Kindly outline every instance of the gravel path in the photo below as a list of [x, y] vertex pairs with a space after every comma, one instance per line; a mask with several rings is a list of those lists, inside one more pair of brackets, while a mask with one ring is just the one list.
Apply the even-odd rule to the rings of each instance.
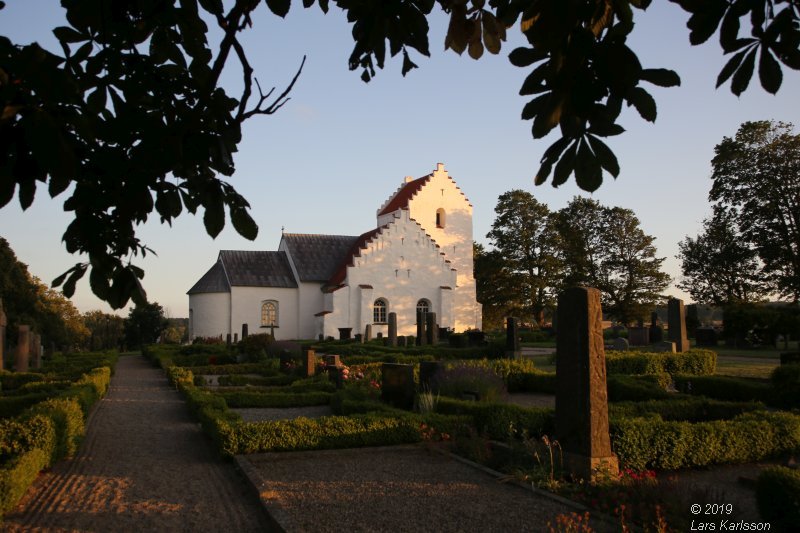
[[40, 476], [2, 526], [7, 531], [266, 531], [268, 522], [259, 502], [233, 464], [215, 457], [211, 444], [191, 418], [178, 392], [170, 387], [162, 370], [152, 367], [140, 356], [120, 357], [107, 397], [98, 404], [90, 417], [86, 438], [75, 459], [60, 462], [52, 470]]

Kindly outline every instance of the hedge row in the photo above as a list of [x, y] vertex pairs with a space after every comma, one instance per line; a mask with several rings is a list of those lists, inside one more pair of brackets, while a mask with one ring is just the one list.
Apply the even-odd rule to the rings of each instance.
[[734, 418], [744, 413], [764, 409], [764, 404], [759, 402], [729, 402], [699, 397], [674, 396], [666, 400], [633, 401], [613, 403], [609, 404], [609, 416], [613, 419], [642, 417], [655, 414], [666, 420], [695, 422], [727, 419]]
[[243, 386], [247, 385], [260, 386], [275, 386], [288, 385], [299, 379], [295, 376], [289, 375], [274, 375], [265, 377], [261, 376], [240, 375], [235, 374], [233, 375], [220, 375], [217, 382], [221, 386]]
[[777, 466], [772, 466], [763, 470], [758, 477], [756, 487], [756, 499], [760, 515], [766, 521], [775, 526], [778, 531], [795, 531], [800, 523], [800, 470]]
[[675, 387], [681, 392], [688, 394], [728, 401], [758, 401], [770, 404], [774, 404], [775, 392], [770, 383], [753, 379], [722, 376], [699, 376], [677, 375], [674, 378]]
[[275, 408], [296, 407], [326, 405], [330, 403], [331, 396], [331, 392], [310, 391], [301, 393], [281, 392], [266, 393], [256, 392], [235, 391], [233, 392], [220, 392], [214, 394], [225, 399], [226, 404], [231, 408]]
[[731, 420], [721, 420], [694, 423], [678, 421], [666, 421], [654, 418], [611, 419], [612, 448], [619, 458], [621, 465], [639, 471], [648, 469], [669, 470], [725, 463], [742, 463], [756, 461], [775, 456], [800, 451], [800, 416], [783, 412], [758, 411], [741, 415]]
[[[426, 360], [500, 358], [504, 356], [504, 343], [495, 343], [484, 346], [461, 348], [455, 348], [441, 345], [433, 346], [395, 347], [374, 343], [361, 344], [354, 342], [335, 342], [316, 344], [311, 347], [319, 353], [327, 353], [338, 354], [343, 357], [368, 356], [374, 360], [385, 356], [401, 358], [406, 357], [426, 357]], [[384, 361], [388, 362], [401, 362], [399, 361]]]
[[717, 356], [714, 351], [701, 349], [692, 349], [686, 352], [678, 353], [631, 351], [606, 351], [606, 369], [608, 374], [656, 374], [665, 373], [672, 374], [711, 375], [715, 373]]
[[436, 406], [436, 413], [451, 415], [468, 415], [477, 429], [491, 438], [498, 440], [506, 440], [512, 435], [525, 433], [535, 436], [552, 434], [554, 429], [554, 409], [542, 408], [527, 408], [513, 404], [466, 401], [440, 397]]
[[[607, 385], [609, 401], [630, 401], [639, 400], [662, 399], [670, 397], [670, 393], [665, 390], [667, 374], [629, 376], [625, 375], [608, 375], [607, 380]], [[510, 373], [506, 381], [508, 392], [521, 392], [555, 394], [557, 387], [556, 374], [551, 372], [534, 371], [528, 372]]]

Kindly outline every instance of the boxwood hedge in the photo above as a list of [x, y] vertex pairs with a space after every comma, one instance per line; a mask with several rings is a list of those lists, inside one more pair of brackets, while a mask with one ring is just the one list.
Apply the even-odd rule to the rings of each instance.
[[775, 526], [778, 531], [794, 532], [800, 523], [800, 470], [779, 466], [771, 466], [761, 472], [756, 482], [756, 500], [761, 518]]
[[608, 374], [655, 374], [666, 373], [670, 374], [713, 375], [716, 369], [716, 352], [702, 349], [692, 349], [686, 352], [678, 353], [631, 351], [606, 351], [606, 368]]

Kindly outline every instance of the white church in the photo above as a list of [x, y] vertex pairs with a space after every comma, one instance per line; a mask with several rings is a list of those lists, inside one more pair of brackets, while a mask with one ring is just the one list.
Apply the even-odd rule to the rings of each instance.
[[388, 335], [388, 313], [396, 313], [399, 336], [416, 334], [416, 312], [435, 312], [439, 326], [458, 331], [481, 328], [481, 306], [476, 300], [476, 287], [473, 270], [472, 206], [441, 163], [432, 173], [417, 179], [406, 177], [400, 187], [377, 211], [377, 227], [359, 236], [284, 233], [277, 251], [220, 251], [217, 262], [189, 289], [190, 337], [217, 337], [240, 332], [243, 324], [247, 324], [250, 333], [273, 332], [276, 339], [315, 339], [320, 336], [337, 338], [364, 332], [366, 324], [372, 324], [373, 337], [379, 332]]

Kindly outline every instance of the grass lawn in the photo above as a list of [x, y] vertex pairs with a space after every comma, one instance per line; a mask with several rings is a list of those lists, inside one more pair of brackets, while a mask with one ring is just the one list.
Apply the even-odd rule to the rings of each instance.
[[778, 358], [770, 358], [750, 359], [739, 357], [734, 357], [718, 356], [716, 375], [754, 378], [769, 379], [772, 372], [780, 364]]
[[756, 348], [734, 348], [725, 346], [721, 344], [716, 347], [710, 347], [721, 356], [731, 356], [757, 358], [772, 358], [779, 359], [780, 353], [796, 351], [800, 350], [798, 345], [798, 341], [791, 341], [787, 350], [782, 342], [779, 349], [772, 346], [763, 346]]

